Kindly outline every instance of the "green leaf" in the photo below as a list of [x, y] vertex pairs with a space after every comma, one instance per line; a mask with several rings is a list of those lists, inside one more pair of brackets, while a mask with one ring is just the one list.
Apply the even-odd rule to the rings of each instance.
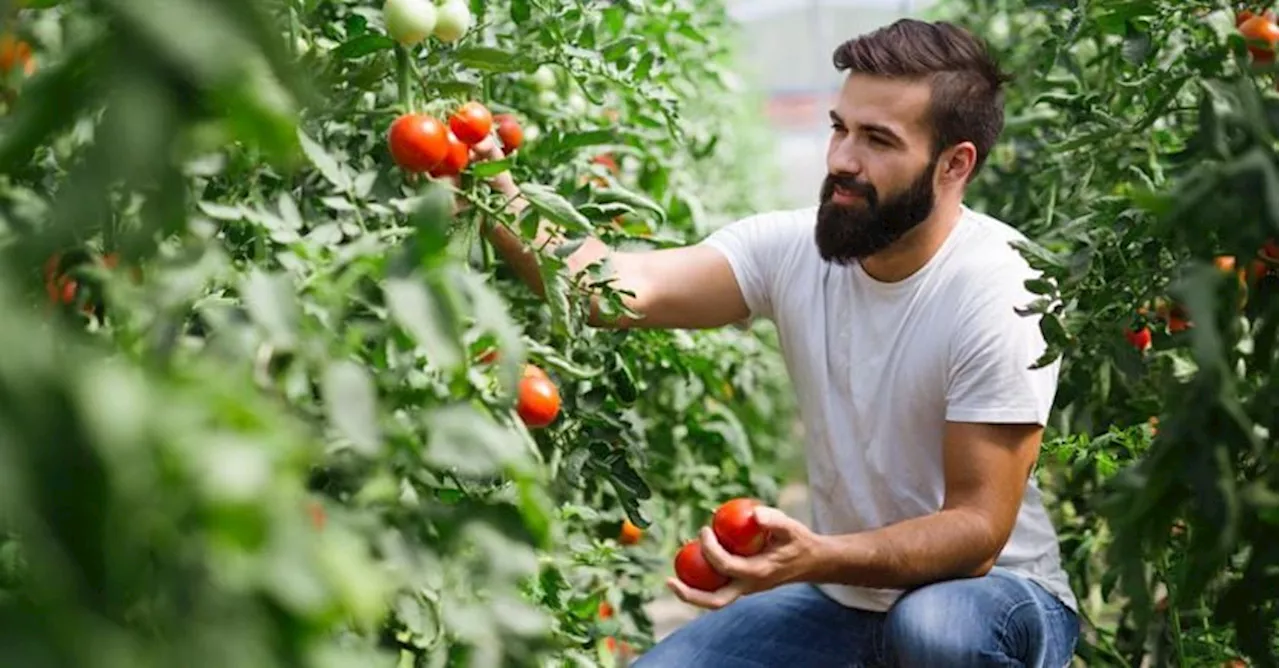
[[331, 52], [336, 58], [346, 60], [359, 58], [378, 51], [394, 49], [395, 41], [386, 35], [371, 33], [366, 33], [347, 41], [340, 45]]
[[352, 183], [351, 177], [343, 168], [323, 147], [308, 136], [300, 127], [297, 132], [299, 141], [304, 153], [308, 159], [320, 172], [324, 178], [340, 190], [347, 191], [351, 189]]
[[510, 169], [512, 162], [512, 158], [508, 157], [498, 160], [486, 161], [475, 164], [470, 167], [470, 172], [478, 178], [489, 178], [497, 175]]
[[412, 278], [387, 278], [384, 288], [386, 301], [393, 320], [408, 333], [423, 349], [430, 363], [449, 374], [462, 363], [464, 352], [456, 334], [447, 327], [439, 304], [420, 279]]
[[322, 383], [322, 394], [324, 398], [327, 418], [336, 430], [351, 442], [356, 450], [369, 456], [378, 452], [381, 441], [377, 418], [377, 405], [373, 381], [365, 369], [351, 361], [341, 360], [330, 364], [325, 372]]
[[254, 322], [264, 329], [272, 345], [281, 349], [291, 349], [296, 341], [299, 312], [295, 297], [295, 292], [285, 276], [270, 276], [255, 266], [249, 273], [241, 288], [246, 308]]
[[468, 405], [454, 405], [429, 411], [423, 421], [429, 430], [428, 445], [423, 456], [428, 463], [467, 476], [486, 476], [498, 473], [504, 465], [520, 462], [524, 457], [518, 437], [512, 432], [501, 427]]
[[418, 261], [440, 259], [448, 245], [448, 230], [452, 218], [451, 209], [453, 196], [449, 189], [438, 183], [432, 182], [425, 187], [421, 195], [413, 201], [410, 221], [416, 230], [415, 241], [415, 248]]
[[520, 190], [529, 203], [540, 213], [568, 229], [576, 232], [589, 234], [593, 231], [589, 220], [574, 208], [572, 204], [549, 187], [535, 183], [527, 183], [520, 186]]
[[510, 15], [513, 22], [517, 25], [525, 24], [531, 17], [530, 0], [512, 0], [510, 10]]
[[654, 201], [645, 196], [627, 189], [619, 185], [614, 185], [608, 188], [596, 191], [594, 199], [601, 203], [623, 203], [631, 206], [648, 210], [654, 213], [662, 223], [666, 223], [666, 211]]
[[491, 72], [515, 72], [532, 68], [536, 63], [525, 56], [494, 47], [482, 46], [468, 46], [456, 50], [453, 55], [458, 62], [465, 67], [473, 69]]

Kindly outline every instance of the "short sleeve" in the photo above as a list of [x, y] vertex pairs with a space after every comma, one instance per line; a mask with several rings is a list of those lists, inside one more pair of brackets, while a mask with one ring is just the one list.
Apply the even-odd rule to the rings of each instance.
[[780, 281], [794, 259], [797, 242], [804, 231], [803, 216], [792, 212], [771, 212], [741, 219], [723, 226], [704, 239], [701, 244], [714, 248], [723, 254], [730, 265], [753, 318], [773, 319], [775, 298]]
[[946, 396], [946, 420], [958, 422], [1016, 423], [1046, 424], [1055, 398], [1060, 361], [1035, 369], [1031, 368], [1047, 348], [1039, 327], [1039, 315], [1022, 316], [1015, 310], [1031, 303], [1035, 297], [1023, 287], [1025, 280], [1033, 275], [1028, 271], [999, 272], [1001, 280], [984, 280], [985, 290], [960, 315], [953, 344]]

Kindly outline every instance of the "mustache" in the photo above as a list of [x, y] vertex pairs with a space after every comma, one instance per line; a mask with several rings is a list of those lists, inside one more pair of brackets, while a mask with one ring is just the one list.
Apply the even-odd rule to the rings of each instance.
[[834, 192], [835, 188], [839, 188], [861, 196], [869, 203], [875, 205], [877, 198], [877, 192], [872, 184], [862, 181], [851, 175], [843, 174], [828, 174], [825, 180], [823, 190], [823, 199], [828, 201]]

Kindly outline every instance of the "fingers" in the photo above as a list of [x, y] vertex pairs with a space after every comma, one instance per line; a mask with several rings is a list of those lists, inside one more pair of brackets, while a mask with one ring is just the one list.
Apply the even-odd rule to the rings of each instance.
[[473, 146], [471, 150], [474, 158], [481, 160], [485, 160], [498, 159], [502, 157], [502, 151], [495, 136], [493, 135], [488, 135], [479, 142]]
[[777, 508], [761, 505], [754, 509], [755, 518], [760, 526], [776, 538], [788, 538], [795, 535], [797, 531], [808, 531], [807, 527]]
[[756, 560], [731, 554], [721, 546], [716, 538], [713, 530], [709, 527], [703, 527], [699, 535], [702, 546], [702, 554], [711, 567], [722, 574], [735, 579], [741, 578], [758, 579], [764, 575], [761, 571], [761, 564]]
[[726, 606], [746, 593], [746, 584], [735, 581], [713, 592], [704, 591], [692, 588], [686, 585], [677, 578], [669, 578], [666, 583], [670, 591], [678, 598], [686, 603], [705, 609], [716, 610]]

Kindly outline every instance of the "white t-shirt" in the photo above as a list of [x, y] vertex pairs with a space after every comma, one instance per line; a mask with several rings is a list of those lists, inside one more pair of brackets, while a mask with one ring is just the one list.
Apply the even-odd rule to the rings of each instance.
[[[724, 226], [702, 241], [727, 256], [753, 317], [774, 321], [804, 422], [814, 531], [824, 534], [854, 533], [937, 512], [945, 496], [942, 446], [945, 421], [1045, 424], [1056, 392], [1058, 363], [1035, 371], [1029, 369], [1046, 347], [1036, 317], [1021, 317], [1013, 310], [1034, 301], [1023, 282], [1036, 274], [1008, 242], [1026, 237], [1006, 224], [963, 207], [959, 221], [934, 257], [914, 275], [893, 284], [874, 280], [856, 263], [844, 267], [822, 261], [814, 241], [817, 207], [752, 216]], [[997, 563], [1042, 585], [1074, 610], [1077, 604], [1061, 565], [1056, 533], [1033, 477], [1028, 482], [1014, 530]], [[848, 607], [886, 611], [903, 591], [822, 584], [828, 594]]]

